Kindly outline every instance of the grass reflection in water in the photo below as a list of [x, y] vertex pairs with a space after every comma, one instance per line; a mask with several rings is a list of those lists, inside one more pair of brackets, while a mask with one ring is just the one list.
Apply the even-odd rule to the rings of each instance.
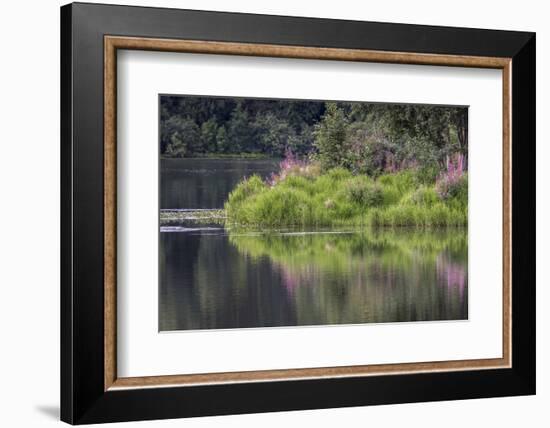
[[305, 232], [291, 231], [271, 233], [251, 234], [244, 231], [234, 230], [229, 233], [229, 241], [254, 264], [266, 259], [280, 272], [283, 286], [295, 307], [298, 325], [325, 323], [350, 323], [456, 319], [467, 319], [467, 230], [458, 228], [435, 230], [397, 229], [375, 229]]

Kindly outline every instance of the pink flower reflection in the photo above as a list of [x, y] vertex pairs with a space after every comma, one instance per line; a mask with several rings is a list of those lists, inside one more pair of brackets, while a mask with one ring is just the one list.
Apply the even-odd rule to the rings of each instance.
[[283, 284], [289, 296], [294, 296], [296, 290], [299, 285], [300, 281], [299, 275], [294, 275], [291, 271], [287, 269], [280, 265], [281, 277], [282, 275]]
[[463, 297], [467, 284], [467, 274], [466, 269], [463, 265], [449, 261], [443, 253], [436, 258], [436, 269], [439, 281], [439, 283], [446, 286], [449, 292], [455, 289], [457, 289], [461, 298]]

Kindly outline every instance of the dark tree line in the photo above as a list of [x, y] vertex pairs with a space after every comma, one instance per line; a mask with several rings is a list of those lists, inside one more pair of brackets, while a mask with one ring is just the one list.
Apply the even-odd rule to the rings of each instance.
[[282, 157], [288, 148], [299, 154], [304, 155], [310, 152], [313, 145], [313, 126], [319, 121], [325, 110], [325, 102], [250, 99], [198, 97], [163, 96], [160, 103], [161, 115], [161, 123], [160, 150], [163, 155], [177, 157], [191, 157], [204, 154], [225, 154], [258, 153]]
[[341, 166], [362, 172], [375, 173], [384, 169], [415, 165], [441, 167], [449, 156], [460, 152], [467, 160], [468, 148], [468, 128], [467, 107], [362, 103], [250, 99], [184, 96], [162, 96], [160, 102], [160, 149], [162, 155], [172, 157], [191, 157], [204, 155], [249, 153], [283, 156], [288, 149], [300, 156], [315, 156], [328, 167]]

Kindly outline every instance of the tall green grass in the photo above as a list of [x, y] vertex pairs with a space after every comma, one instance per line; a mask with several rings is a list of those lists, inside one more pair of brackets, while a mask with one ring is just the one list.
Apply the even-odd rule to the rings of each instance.
[[413, 170], [406, 170], [381, 176], [375, 179], [365, 175], [354, 175], [346, 169], [336, 168], [323, 174], [303, 176], [299, 174], [290, 175], [272, 185], [266, 184], [259, 176], [253, 176], [239, 183], [229, 196], [225, 204], [225, 208], [229, 223], [251, 226], [330, 226], [335, 225], [404, 226], [467, 226], [467, 177], [466, 174], [455, 192], [443, 198], [436, 192], [435, 181], [428, 183]]

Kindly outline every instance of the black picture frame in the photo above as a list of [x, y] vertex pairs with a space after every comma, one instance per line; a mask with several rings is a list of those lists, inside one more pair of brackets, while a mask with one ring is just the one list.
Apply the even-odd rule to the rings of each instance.
[[[339, 407], [521, 395], [535, 393], [535, 130], [535, 37], [534, 33], [244, 14], [76, 3], [61, 7], [61, 420], [76, 424]], [[119, 390], [104, 390], [104, 241], [104, 153], [103, 148], [104, 124], [104, 35], [127, 36], [357, 49], [436, 54], [502, 57], [512, 58], [512, 355], [512, 368], [356, 377]]]

